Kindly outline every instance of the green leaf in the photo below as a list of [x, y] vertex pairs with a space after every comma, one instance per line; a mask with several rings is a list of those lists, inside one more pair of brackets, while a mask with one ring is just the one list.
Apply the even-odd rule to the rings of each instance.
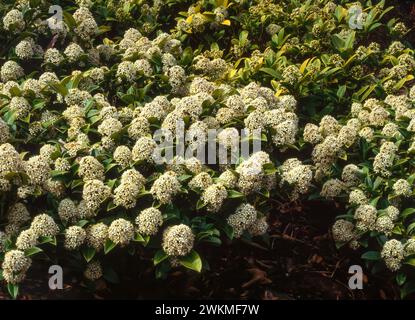
[[90, 262], [94, 257], [96, 253], [96, 250], [94, 248], [88, 247], [86, 247], [82, 249], [82, 253], [84, 258], [85, 258], [86, 262]]
[[410, 236], [415, 228], [415, 222], [412, 222], [407, 228], [407, 232]]
[[112, 210], [113, 210], [118, 207], [113, 201], [109, 201], [111, 202], [108, 202], [107, 207], [107, 212], [111, 211]]
[[218, 237], [213, 236], [211, 237], [202, 239], [201, 241], [204, 242], [209, 243], [215, 246], [219, 246], [223, 243], [222, 242]]
[[345, 96], [346, 88], [347, 88], [346, 85], [342, 85], [342, 87], [341, 85], [337, 91], [337, 97], [339, 98], [343, 98], [344, 94]]
[[106, 267], [104, 270], [103, 275], [104, 279], [111, 283], [112, 283], [116, 284], [120, 282], [118, 275], [111, 267]]
[[275, 78], [280, 79], [281, 77], [280, 73], [274, 69], [270, 68], [262, 68], [259, 70], [270, 75]]
[[199, 199], [196, 204], [196, 210], [199, 210], [206, 206], [206, 204], [200, 199]]
[[232, 199], [233, 198], [240, 198], [244, 197], [244, 194], [238, 191], [234, 190], [228, 190], [228, 198]]
[[145, 240], [141, 235], [141, 234], [137, 232], [134, 237], [133, 241], [140, 242], [145, 242]]
[[369, 204], [373, 206], [373, 207], [377, 207], [376, 206], [380, 198], [380, 196], [377, 197], [371, 200]]
[[403, 272], [399, 272], [396, 276], [396, 281], [399, 286], [402, 286], [406, 281], [406, 276]]
[[168, 256], [164, 251], [164, 250], [159, 249], [155, 254], [153, 260], [155, 266], [157, 265], [168, 258]]
[[68, 90], [65, 86], [60, 83], [54, 82], [56, 83], [49, 83], [49, 86], [53, 89], [58, 93], [62, 95], [62, 96], [66, 96], [68, 94]]
[[75, 25], [77, 25], [75, 20], [71, 14], [69, 12], [65, 11], [63, 13], [65, 23], [72, 29], [73, 28], [77, 26]]
[[275, 167], [273, 163], [267, 163], [263, 165], [263, 169], [266, 175], [271, 175], [277, 172], [278, 171]]
[[57, 177], [62, 176], [68, 173], [68, 171], [64, 171], [52, 170], [51, 173], [51, 177]]
[[345, 41], [342, 39], [337, 35], [333, 35], [331, 39], [332, 43], [337, 50], [341, 52], [344, 50], [345, 46]]
[[43, 251], [41, 248], [37, 247], [32, 247], [32, 248], [25, 250], [25, 256], [30, 256], [34, 255]]
[[116, 247], [116, 243], [113, 242], [109, 239], [107, 239], [104, 245], [104, 253], [107, 254]]
[[406, 283], [405, 284], [401, 289], [400, 291], [401, 295], [401, 299], [403, 299], [410, 294], [415, 292], [415, 281], [411, 281]]
[[89, 223], [89, 221], [87, 220], [80, 220], [77, 224], [78, 226], [83, 227]]
[[402, 219], [405, 219], [414, 213], [415, 213], [415, 208], [406, 208], [406, 209], [402, 211], [401, 215]]
[[381, 258], [381, 256], [379, 252], [377, 251], [369, 251], [365, 253], [361, 256], [362, 259], [374, 261], [382, 259]]
[[17, 284], [14, 284], [8, 283], [7, 286], [8, 291], [10, 295], [13, 299], [16, 299], [18, 295], [19, 291], [19, 288]]
[[56, 246], [57, 243], [56, 238], [56, 237], [41, 236], [39, 240], [39, 244], [44, 244], [49, 243]]
[[183, 174], [185, 175], [180, 175], [178, 178], [178, 180], [182, 182], [187, 180], [191, 178], [193, 176], [189, 175]]
[[180, 264], [189, 269], [193, 270], [197, 272], [201, 272], [202, 268], [202, 261], [199, 255], [196, 251], [192, 250], [188, 255], [179, 259]]
[[409, 265], [415, 267], [415, 258], [411, 258], [405, 262], [404, 263], [404, 264]]
[[383, 181], [384, 180], [380, 177], [376, 177], [376, 178], [373, 184], [373, 189], [374, 191], [380, 186]]
[[9, 91], [12, 96], [21, 96], [21, 90], [16, 86], [15, 86], [11, 88], [10, 87]]
[[234, 231], [232, 227], [226, 223], [221, 226], [221, 228], [229, 239], [232, 240], [234, 237]]

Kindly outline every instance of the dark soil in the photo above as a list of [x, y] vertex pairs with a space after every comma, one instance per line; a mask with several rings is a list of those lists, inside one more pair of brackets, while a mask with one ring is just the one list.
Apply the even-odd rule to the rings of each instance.
[[[218, 248], [207, 247], [197, 248], [202, 257], [209, 257], [210, 270], [200, 274], [180, 269], [171, 272], [166, 280], [156, 280], [151, 262], [144, 260], [137, 261], [135, 257], [114, 253], [113, 262], [121, 279], [118, 285], [110, 285], [103, 282], [97, 282], [97, 289], [95, 293], [88, 291], [80, 279], [72, 274], [64, 274], [64, 290], [52, 291], [48, 289], [48, 268], [50, 264], [35, 265], [21, 288], [21, 299], [191, 299], [264, 299], [268, 300], [303, 299], [398, 299], [399, 291], [392, 281], [386, 281], [388, 274], [378, 278], [372, 275], [362, 266], [365, 271], [363, 290], [350, 290], [348, 286], [348, 270], [351, 265], [363, 263], [359, 257], [361, 253], [347, 249], [337, 250], [330, 235], [329, 231], [335, 217], [342, 209], [330, 203], [308, 202], [300, 206], [295, 204], [275, 208], [275, 217], [272, 223], [269, 241], [259, 240], [255, 243], [236, 243]], [[0, 298], [7, 298], [7, 294], [3, 293]]]

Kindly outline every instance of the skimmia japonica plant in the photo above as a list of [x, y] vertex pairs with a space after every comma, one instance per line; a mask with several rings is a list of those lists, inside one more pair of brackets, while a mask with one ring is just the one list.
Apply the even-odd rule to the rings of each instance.
[[341, 202], [345, 208], [333, 222], [332, 235], [338, 245], [362, 251], [362, 257], [374, 271], [386, 268], [394, 272], [404, 296], [415, 289], [411, 272], [415, 259], [413, 184], [415, 179], [412, 156], [413, 147], [415, 88], [411, 87], [415, 63], [412, 47], [404, 38], [410, 29], [393, 17], [393, 8], [385, 1], [270, 0], [245, 1], [129, 0], [91, 1], [5, 0], [0, 5], [0, 227], [1, 276], [11, 295], [15, 296], [31, 265], [42, 259], [54, 259], [58, 248], [81, 271], [91, 288], [100, 277], [112, 281], [111, 255], [117, 250], [132, 255], [152, 257], [156, 276], [164, 278], [171, 268], [186, 268], [202, 273], [210, 258], [197, 253], [201, 245], [220, 246], [231, 241], [267, 242], [273, 199], [287, 203], [312, 199]]

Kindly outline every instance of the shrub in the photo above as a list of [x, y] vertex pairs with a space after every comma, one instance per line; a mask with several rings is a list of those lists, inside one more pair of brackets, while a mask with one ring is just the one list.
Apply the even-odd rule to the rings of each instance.
[[[0, 8], [0, 79], [0, 162], [1, 218], [5, 228], [0, 233], [3, 276], [13, 297], [31, 264], [45, 251], [51, 256], [53, 245], [64, 248], [75, 264], [83, 268], [85, 279], [92, 283], [111, 270], [109, 255], [112, 250], [153, 256], [157, 276], [162, 277], [172, 268], [183, 267], [200, 272], [209, 258], [197, 254], [202, 243], [218, 247], [225, 238], [266, 239], [273, 198], [277, 197], [285, 202], [316, 198], [342, 202], [348, 210], [333, 224], [333, 237], [339, 245], [347, 244], [354, 249], [365, 248], [363, 256], [377, 269], [385, 266], [396, 273], [404, 295], [410, 292], [413, 281], [406, 270], [413, 264], [413, 173], [411, 157], [415, 90], [411, 85], [415, 63], [412, 50], [403, 38], [408, 31], [402, 21], [384, 19], [391, 9], [384, 2], [318, 1], [170, 1], [60, 1], [63, 20], [48, 15], [50, 2], [46, 0], [6, 1]], [[194, 154], [207, 149], [209, 130], [220, 129], [217, 139], [224, 153], [216, 154], [213, 162], [203, 163]], [[241, 140], [252, 148], [259, 145], [261, 149], [243, 157], [232, 157], [231, 148]], [[171, 150], [167, 147], [157, 156], [158, 145], [171, 140], [177, 155], [168, 162], [161, 161]], [[183, 132], [190, 155], [180, 154], [178, 139]]]

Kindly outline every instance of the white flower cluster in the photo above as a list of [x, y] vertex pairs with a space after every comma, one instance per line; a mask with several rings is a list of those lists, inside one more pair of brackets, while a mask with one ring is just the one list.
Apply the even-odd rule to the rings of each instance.
[[4, 279], [9, 283], [15, 284], [21, 282], [25, 277], [26, 273], [30, 266], [32, 262], [32, 260], [24, 255], [24, 252], [19, 250], [12, 250], [5, 253], [3, 264], [2, 262], [3, 275]]
[[121, 178], [121, 182], [119, 186], [114, 190], [114, 203], [119, 206], [129, 209], [135, 207], [138, 196], [145, 183], [145, 178], [139, 172], [134, 169], [129, 169], [122, 174]]
[[394, 239], [387, 241], [384, 245], [381, 252], [381, 255], [385, 262], [387, 267], [392, 271], [396, 271], [400, 269], [402, 260], [404, 259], [404, 247], [401, 242], [395, 239]]
[[276, 177], [275, 174], [266, 174], [264, 169], [264, 165], [272, 164], [269, 156], [265, 151], [260, 151], [253, 154], [247, 159], [240, 164], [236, 169], [236, 171], [239, 175], [237, 184], [237, 188], [243, 193], [247, 195], [262, 190], [260, 189], [265, 188], [269, 190], [273, 189], [275, 185], [271, 182], [275, 182]]
[[137, 230], [140, 234], [147, 235], [155, 235], [158, 231], [163, 222], [163, 217], [161, 211], [156, 208], [151, 207], [146, 209], [142, 210], [136, 218], [135, 222], [137, 226]]
[[160, 203], [165, 204], [171, 203], [173, 197], [179, 193], [181, 188], [181, 184], [177, 177], [176, 173], [172, 171], [167, 171], [158, 178], [153, 184], [150, 190], [151, 194], [153, 195], [154, 199], [158, 200]]
[[162, 247], [165, 252], [170, 256], [184, 256], [188, 254], [193, 248], [195, 237], [191, 228], [183, 224], [171, 226], [166, 229], [163, 234], [163, 238]]
[[242, 236], [243, 232], [247, 230], [251, 235], [255, 236], [260, 235], [266, 232], [268, 228], [268, 224], [264, 218], [258, 217], [258, 213], [256, 209], [252, 205], [248, 204], [242, 204], [236, 209], [235, 213], [231, 214], [227, 219], [228, 224], [233, 228], [234, 236], [236, 239]]

